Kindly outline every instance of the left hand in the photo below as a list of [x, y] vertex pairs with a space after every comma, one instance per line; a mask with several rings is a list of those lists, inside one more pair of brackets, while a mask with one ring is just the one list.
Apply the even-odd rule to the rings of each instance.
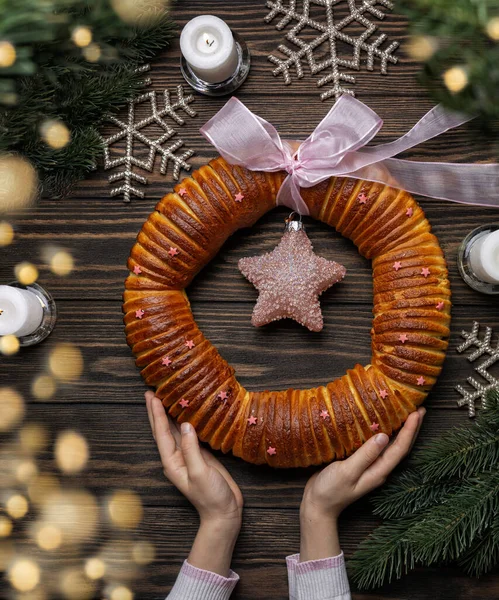
[[180, 430], [175, 422], [168, 417], [161, 401], [149, 390], [145, 395], [149, 419], [153, 435], [158, 447], [165, 475], [194, 506], [199, 513], [201, 524], [209, 523], [231, 527], [238, 531], [241, 525], [243, 502], [243, 497], [236, 483], [226, 469], [209, 451], [200, 447], [197, 435], [192, 425], [186, 422], [181, 424]]

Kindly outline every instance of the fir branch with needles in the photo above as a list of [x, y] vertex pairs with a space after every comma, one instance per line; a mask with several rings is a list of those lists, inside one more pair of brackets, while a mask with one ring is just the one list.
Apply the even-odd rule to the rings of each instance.
[[374, 500], [375, 513], [386, 519], [359, 548], [349, 563], [353, 581], [361, 588], [373, 588], [400, 577], [417, 566], [427, 566], [452, 562], [459, 564], [470, 575], [478, 576], [489, 571], [499, 563], [499, 390], [488, 394], [486, 409], [482, 411], [473, 425], [453, 429], [443, 435], [440, 440], [421, 450], [412, 463], [413, 467], [397, 476]]

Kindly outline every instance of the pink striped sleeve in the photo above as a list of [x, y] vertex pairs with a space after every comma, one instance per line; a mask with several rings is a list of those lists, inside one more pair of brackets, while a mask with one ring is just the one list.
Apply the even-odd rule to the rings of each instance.
[[337, 556], [313, 561], [300, 562], [300, 555], [298, 554], [287, 557], [288, 576], [290, 595], [290, 600], [351, 600], [351, 597], [343, 553]]
[[212, 572], [199, 569], [189, 564], [186, 559], [183, 564], [176, 581], [170, 593], [167, 597], [167, 600], [228, 600], [234, 588], [239, 580], [239, 576], [231, 570], [227, 578]]

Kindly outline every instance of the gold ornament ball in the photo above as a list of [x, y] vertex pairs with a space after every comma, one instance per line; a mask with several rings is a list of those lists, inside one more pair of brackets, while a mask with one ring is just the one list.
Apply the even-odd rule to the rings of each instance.
[[15, 62], [17, 57], [15, 47], [9, 42], [4, 40], [0, 42], [0, 68], [7, 68], [12, 66]]
[[18, 155], [5, 153], [0, 155], [0, 213], [11, 212], [17, 210], [21, 210], [32, 206], [38, 194], [39, 183], [36, 171], [32, 164], [26, 159]]
[[467, 86], [468, 82], [468, 76], [465, 68], [458, 66], [449, 69], [444, 72], [443, 77], [445, 85], [451, 93], [457, 93], [463, 90]]
[[5, 538], [9, 536], [11, 534], [13, 527], [12, 521], [7, 517], [3, 515], [0, 515], [0, 538]]
[[16, 278], [21, 284], [27, 286], [35, 283], [38, 278], [39, 274], [37, 267], [29, 262], [25, 261], [20, 263], [15, 266], [14, 271]]
[[88, 444], [83, 436], [77, 432], [73, 431], [66, 431], [58, 435], [55, 446], [54, 452], [57, 465], [62, 472], [69, 474], [74, 474], [80, 472], [85, 466], [88, 460], [89, 456]]
[[[24, 400], [20, 394], [12, 388], [8, 387], [0, 387], [0, 432], [7, 432], [18, 424], [24, 416], [25, 410]], [[1, 342], [7, 336], [4, 336], [0, 341]]]
[[40, 126], [40, 131], [42, 138], [48, 146], [56, 150], [64, 147], [71, 141], [71, 135], [69, 130], [63, 122], [58, 120], [51, 119], [46, 121]]
[[487, 22], [486, 31], [488, 36], [494, 41], [499, 41], [499, 17], [495, 17], [491, 19], [490, 19], [488, 23]]
[[12, 586], [17, 590], [21, 592], [28, 592], [34, 589], [40, 582], [40, 570], [38, 565], [34, 561], [27, 559], [18, 559], [10, 566], [8, 573], [8, 578]]
[[78, 26], [73, 30], [71, 38], [75, 45], [82, 48], [88, 46], [92, 41], [92, 32], [89, 27], [83, 26]]
[[428, 36], [411, 36], [406, 45], [406, 51], [409, 56], [415, 60], [425, 62], [431, 58], [437, 49], [437, 43], [435, 39]]
[[11, 224], [3, 220], [0, 224], [0, 247], [6, 246], [10, 245], [13, 241], [14, 237], [14, 230]]

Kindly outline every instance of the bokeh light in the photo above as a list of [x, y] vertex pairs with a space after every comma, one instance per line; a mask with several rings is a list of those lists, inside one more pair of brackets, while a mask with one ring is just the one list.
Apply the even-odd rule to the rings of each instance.
[[32, 383], [31, 388], [31, 392], [34, 397], [38, 400], [47, 400], [53, 397], [57, 389], [57, 383], [55, 379], [50, 375], [42, 374], [35, 378]]
[[155, 558], [155, 549], [153, 544], [149, 542], [145, 541], [139, 541], [134, 544], [132, 548], [132, 557], [135, 563], [142, 566], [149, 564], [153, 562]]
[[95, 580], [100, 579], [105, 576], [106, 570], [106, 565], [104, 561], [97, 557], [92, 557], [86, 560], [84, 569], [85, 571], [85, 575], [90, 579]]
[[465, 68], [460, 66], [456, 66], [449, 69], [444, 72], [443, 77], [444, 83], [445, 85], [451, 93], [457, 93], [463, 90], [468, 84], [468, 77], [467, 72]]
[[145, 26], [152, 24], [164, 14], [167, 9], [169, 4], [168, 0], [111, 0], [111, 4], [114, 10], [123, 21], [129, 24], [135, 24]]
[[4, 515], [0, 515], [0, 538], [5, 538], [9, 536], [11, 534], [13, 527], [12, 521], [9, 518]]
[[11, 67], [15, 62], [17, 57], [16, 50], [12, 43], [4, 40], [0, 42], [0, 68], [6, 68]]
[[23, 496], [19, 494], [13, 494], [7, 499], [6, 504], [6, 511], [11, 518], [18, 519], [23, 518], [27, 513], [29, 509], [29, 505], [27, 499]]
[[438, 48], [438, 41], [434, 38], [427, 36], [411, 36], [405, 46], [406, 53], [415, 60], [424, 62], [430, 59]]
[[79, 26], [74, 28], [72, 32], [71, 38], [75, 45], [82, 48], [88, 46], [92, 41], [92, 32], [90, 28], [85, 26]]
[[4, 153], [0, 155], [0, 180], [2, 184], [0, 187], [0, 213], [20, 210], [32, 206], [38, 194], [39, 188], [39, 183], [37, 171], [27, 159], [15, 154]]
[[[12, 388], [8, 387], [0, 387], [0, 431], [4, 432], [8, 431], [17, 425], [24, 418], [25, 409], [24, 400], [20, 394]], [[6, 336], [4, 337], [0, 339], [0, 343]]]
[[27, 489], [28, 495], [31, 501], [38, 506], [44, 505], [47, 501], [50, 498], [60, 490], [60, 484], [56, 477], [50, 473], [41, 473], [31, 482], [30, 482]]
[[72, 271], [74, 267], [74, 261], [72, 255], [66, 251], [60, 250], [53, 254], [50, 260], [50, 268], [53, 273], [60, 276], [65, 276], [69, 275]]
[[134, 492], [130, 490], [121, 490], [114, 493], [108, 501], [107, 506], [108, 514], [112, 523], [116, 526], [122, 529], [131, 529], [136, 527], [141, 521], [143, 514], [143, 510], [140, 497]]
[[51, 524], [41, 524], [37, 529], [35, 536], [36, 541], [39, 547], [43, 550], [49, 551], [57, 549], [61, 545], [62, 541], [62, 534], [61, 530], [57, 527]]
[[34, 461], [27, 459], [19, 462], [16, 467], [15, 474], [17, 481], [24, 484], [28, 483], [36, 477], [38, 473], [38, 469]]
[[8, 578], [12, 586], [17, 590], [21, 592], [27, 592], [34, 589], [40, 583], [40, 570], [38, 564], [32, 560], [20, 558], [14, 561], [8, 571]]
[[95, 533], [98, 523], [99, 508], [96, 499], [88, 492], [84, 490], [65, 490], [63, 489], [48, 496], [43, 506], [41, 513], [41, 521], [53, 525], [61, 530], [63, 537], [63, 543], [68, 542], [77, 544], [85, 541], [92, 537]]
[[14, 238], [14, 230], [11, 224], [5, 221], [0, 221], [0, 247], [8, 246], [13, 242]]
[[494, 17], [488, 21], [486, 28], [487, 35], [494, 41], [499, 41], [499, 17]]
[[71, 135], [69, 129], [62, 121], [51, 119], [43, 122], [40, 128], [40, 132], [43, 139], [47, 145], [54, 149], [60, 149], [66, 146], [71, 141]]
[[49, 367], [52, 374], [58, 379], [64, 382], [72, 382], [78, 379], [81, 375], [83, 371], [83, 358], [81, 352], [78, 347], [70, 343], [61, 343], [54, 348], [50, 354], [49, 359]]
[[78, 568], [72, 568], [62, 571], [60, 578], [60, 591], [63, 597], [69, 600], [88, 600], [93, 598], [96, 588], [95, 583], [87, 578], [82, 570]]
[[69, 430], [59, 434], [57, 437], [54, 451], [56, 462], [60, 470], [68, 474], [73, 474], [82, 470], [85, 466], [89, 457], [88, 445], [84, 437], [76, 431]]
[[[19, 351], [20, 345], [19, 339], [13, 334], [11, 334], [0, 337], [0, 353], [6, 356], [10, 356], [15, 354]], [[0, 427], [1, 430], [1, 424]]]
[[118, 586], [111, 588], [109, 596], [110, 600], [133, 600], [134, 596], [131, 590], [127, 587], [122, 585], [118, 585]]
[[89, 62], [95, 63], [98, 62], [102, 55], [102, 51], [99, 45], [95, 43], [88, 45], [87, 47], [83, 48], [82, 53], [85, 59]]
[[35, 454], [47, 447], [49, 440], [49, 435], [46, 427], [38, 423], [28, 423], [19, 430], [18, 436], [21, 447], [24, 451], [31, 454]]
[[39, 274], [37, 267], [29, 262], [25, 261], [20, 263], [15, 266], [14, 271], [16, 278], [21, 284], [26, 286], [35, 283], [38, 278]]

